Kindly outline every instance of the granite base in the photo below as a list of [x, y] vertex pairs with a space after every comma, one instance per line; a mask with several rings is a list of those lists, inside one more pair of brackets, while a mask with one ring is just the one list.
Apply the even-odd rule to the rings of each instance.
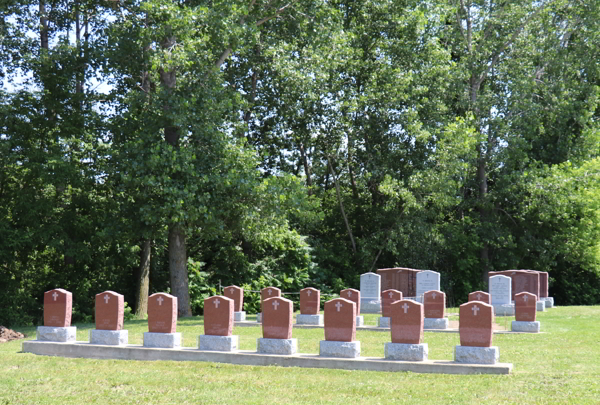
[[257, 353], [267, 354], [290, 355], [297, 353], [297, 339], [294, 338], [290, 339], [280, 339], [258, 338], [257, 341]]
[[181, 348], [181, 333], [161, 333], [145, 332], [143, 336], [143, 347], [166, 348]]
[[256, 322], [259, 323], [263, 322], [262, 321], [262, 313], [258, 313], [256, 318]]
[[41, 341], [50, 341], [55, 342], [74, 343], [76, 340], [76, 327], [55, 327], [39, 326], [37, 329], [36, 340]]
[[378, 320], [378, 327], [387, 328], [391, 327], [390, 326], [390, 317], [379, 317]]
[[323, 325], [323, 315], [317, 314], [318, 315], [299, 314], [297, 315], [296, 316], [296, 324], [301, 325]]
[[205, 335], [198, 335], [198, 350], [218, 351], [227, 352], [237, 351], [238, 347], [239, 338], [237, 335], [227, 336]]
[[537, 301], [536, 306], [537, 312], [544, 312], [545, 310], [545, 301]]
[[234, 312], [234, 321], [238, 322], [241, 321], [245, 321], [246, 319], [246, 312], [244, 311], [237, 311], [239, 312]]
[[515, 314], [515, 305], [513, 304], [493, 304], [494, 312], [496, 316], [514, 316]]
[[499, 358], [499, 350], [497, 346], [483, 347], [461, 346], [459, 345], [455, 347], [455, 361], [459, 363], [476, 364], [496, 364]]
[[554, 301], [553, 297], [545, 297], [540, 299], [543, 301], [545, 301], [545, 307], [548, 308], [553, 308], [554, 306]]
[[95, 329], [89, 331], [89, 342], [93, 344], [110, 345], [128, 345], [128, 330], [99, 330]]
[[424, 321], [424, 329], [448, 329], [449, 323], [449, 322], [448, 318], [425, 318]]
[[428, 358], [428, 344], [409, 344], [395, 343], [389, 342], [385, 344], [385, 359], [390, 360], [413, 361], [426, 361]]
[[364, 320], [363, 316], [356, 316], [356, 327], [360, 327], [364, 326]]
[[360, 313], [374, 314], [381, 313], [381, 302], [380, 298], [374, 297], [369, 298], [365, 297], [361, 297], [360, 304]]
[[511, 330], [514, 332], [518, 332], [539, 333], [540, 331], [540, 322], [538, 321], [531, 322], [523, 321], [512, 321]]
[[349, 342], [331, 341], [321, 340], [320, 345], [319, 356], [326, 357], [351, 358], [356, 358], [360, 357], [360, 341]]

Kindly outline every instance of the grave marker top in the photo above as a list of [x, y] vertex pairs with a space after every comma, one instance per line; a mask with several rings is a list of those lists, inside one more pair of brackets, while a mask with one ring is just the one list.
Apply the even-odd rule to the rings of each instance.
[[57, 327], [68, 327], [71, 325], [72, 305], [72, 293], [63, 289], [54, 289], [44, 293], [44, 326]]
[[280, 297], [266, 298], [263, 303], [262, 323], [263, 335], [264, 338], [275, 339], [292, 339], [293, 301]]
[[493, 320], [494, 318], [492, 306], [479, 301], [472, 301], [461, 305], [459, 308], [459, 326], [460, 342], [461, 346], [490, 347], [492, 343], [493, 333]]
[[381, 291], [381, 276], [375, 273], [369, 272], [361, 275], [360, 278], [360, 290], [362, 298], [374, 298], [379, 299]]
[[400, 300], [391, 304], [391, 329], [392, 343], [415, 344], [421, 344], [423, 340], [424, 312], [424, 305], [410, 300]]
[[264, 300], [269, 299], [267, 298], [281, 297], [281, 291], [279, 288], [273, 287], [267, 287], [262, 289], [260, 294], [261, 296], [261, 313], [263, 310], [263, 304]]
[[539, 276], [538, 272], [529, 270], [516, 270], [511, 273], [512, 281], [512, 285], [513, 301], [516, 294], [523, 292], [529, 292], [536, 295], [539, 299], [540, 295], [539, 290]]
[[324, 303], [324, 318], [325, 340], [330, 341], [334, 341], [351, 342], [355, 341], [356, 333], [356, 303], [352, 301], [342, 298], [337, 298]]
[[392, 289], [388, 289], [383, 292], [381, 296], [382, 302], [382, 317], [391, 317], [391, 304], [395, 302], [403, 299], [403, 295], [400, 291]]
[[537, 302], [537, 298], [534, 294], [526, 292], [522, 292], [515, 295], [515, 321], [536, 322]]
[[440, 319], [445, 317], [445, 303], [446, 299], [445, 294], [446, 293], [436, 290], [425, 292], [423, 296], [424, 312], [425, 318], [436, 318]]
[[433, 271], [425, 270], [418, 273], [416, 277], [417, 283], [416, 292], [416, 296], [419, 297], [428, 291], [434, 290], [439, 291], [440, 289], [440, 273]]
[[95, 324], [97, 330], [110, 330], [117, 331], [123, 329], [124, 319], [124, 296], [113, 291], [106, 291], [95, 296]]
[[340, 291], [340, 298], [343, 298], [351, 301], [355, 303], [356, 305], [356, 316], [360, 316], [360, 308], [361, 294], [359, 290], [348, 288], [350, 289], [345, 289]]
[[491, 305], [505, 305], [511, 303], [512, 295], [511, 290], [512, 292], [512, 284], [511, 277], [504, 275], [497, 275], [489, 277], [489, 289], [491, 297]]
[[487, 293], [482, 291], [477, 291], [470, 293], [468, 296], [468, 301], [481, 301], [486, 303], [487, 304], [491, 304], [491, 298], [490, 294]]
[[227, 336], [231, 336], [233, 328], [234, 300], [231, 299], [224, 296], [215, 296], [204, 299], [204, 335]]
[[155, 293], [148, 297], [148, 324], [149, 332], [156, 333], [176, 333], [177, 313], [177, 297], [164, 293]]
[[300, 313], [304, 315], [315, 315], [319, 314], [320, 308], [320, 291], [311, 287], [300, 290]]
[[395, 289], [402, 292], [404, 297], [416, 297], [416, 276], [421, 270], [405, 268], [386, 268], [384, 269], [378, 269], [377, 272], [381, 277], [381, 289], [385, 290], [390, 289]]
[[244, 289], [235, 285], [232, 285], [224, 288], [224, 296], [234, 301], [234, 312], [243, 312], [244, 293]]

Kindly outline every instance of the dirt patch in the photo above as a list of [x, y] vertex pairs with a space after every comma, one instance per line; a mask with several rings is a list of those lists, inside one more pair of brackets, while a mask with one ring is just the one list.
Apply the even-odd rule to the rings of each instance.
[[0, 343], [9, 342], [7, 341], [22, 339], [26, 337], [27, 336], [19, 332], [16, 332], [3, 326], [0, 326]]

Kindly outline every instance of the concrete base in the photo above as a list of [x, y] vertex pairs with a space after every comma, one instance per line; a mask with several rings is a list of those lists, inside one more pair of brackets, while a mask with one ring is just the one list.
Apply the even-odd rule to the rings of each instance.
[[237, 351], [238, 347], [239, 338], [237, 335], [227, 336], [203, 335], [198, 335], [198, 350], [204, 350], [217, 351], [228, 352]]
[[110, 330], [99, 330], [95, 329], [89, 331], [89, 339], [90, 343], [94, 344], [107, 345], [128, 345], [128, 330], [120, 330], [116, 331]]
[[385, 358], [388, 360], [415, 361], [424, 361], [428, 359], [428, 344], [406, 344], [387, 342], [389, 343], [385, 343]]
[[390, 322], [391, 318], [389, 317], [379, 317], [378, 320], [378, 327], [385, 328], [389, 328], [390, 326]]
[[360, 341], [348, 342], [332, 341], [320, 340], [320, 350], [319, 355], [323, 357], [350, 358], [356, 358], [360, 357]]
[[554, 301], [553, 297], [545, 297], [540, 299], [543, 301], [545, 301], [545, 307], [548, 308], [553, 308], [554, 306]]
[[544, 312], [545, 310], [545, 301], [537, 301], [536, 306], [537, 312]]
[[540, 322], [538, 321], [531, 322], [521, 321], [512, 321], [511, 329], [514, 332], [540, 333]]
[[364, 320], [363, 316], [357, 316], [356, 319], [356, 327], [360, 327], [364, 326]]
[[261, 323], [262, 321], [262, 313], [258, 313], [257, 316], [256, 321], [257, 323]]
[[177, 349], [146, 348], [139, 345], [115, 346], [93, 345], [86, 342], [78, 342], [71, 344], [30, 340], [23, 342], [22, 347], [23, 352], [50, 356], [58, 356], [72, 358], [111, 359], [147, 361], [199, 361], [256, 366], [270, 366], [340, 369], [347, 370], [380, 371], [391, 372], [408, 371], [418, 373], [469, 374], [510, 374], [514, 365], [508, 363], [498, 363], [494, 365], [468, 364], [463, 364], [445, 360], [428, 360], [421, 362], [391, 361], [380, 358], [362, 357], [357, 359], [321, 357], [315, 354], [298, 354], [291, 356], [283, 356], [260, 354], [255, 351], [240, 351], [231, 353], [211, 351], [200, 351], [195, 348], [188, 347]]
[[159, 333], [145, 332], [143, 336], [143, 347], [166, 348], [181, 348], [181, 333]]
[[245, 321], [246, 319], [246, 312], [244, 311], [237, 311], [239, 312], [234, 312], [234, 321]]
[[290, 355], [297, 353], [297, 339], [280, 339], [258, 338], [257, 341], [257, 353], [267, 354]]
[[360, 308], [360, 313], [374, 314], [381, 313], [381, 300], [377, 297], [373, 298], [361, 297]]
[[448, 329], [449, 323], [449, 322], [448, 318], [425, 318], [424, 321], [424, 329]]
[[499, 350], [497, 346], [487, 347], [481, 347], [461, 346], [459, 345], [455, 347], [455, 361], [460, 363], [479, 364], [496, 364], [499, 357]]
[[313, 315], [299, 314], [297, 315], [296, 316], [296, 324], [299, 325], [323, 325], [324, 321], [323, 320], [323, 315], [317, 314], [319, 315]]
[[512, 304], [493, 305], [495, 315], [498, 316], [514, 316], [515, 314], [515, 307], [514, 303]]
[[39, 341], [47, 341], [69, 343], [74, 343], [76, 340], [76, 327], [53, 327], [39, 326], [37, 329], [37, 335], [36, 339]]

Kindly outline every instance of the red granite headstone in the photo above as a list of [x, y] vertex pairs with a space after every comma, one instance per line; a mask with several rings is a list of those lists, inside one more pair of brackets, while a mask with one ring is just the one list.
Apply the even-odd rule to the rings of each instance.
[[273, 287], [266, 287], [261, 290], [261, 312], [263, 312], [263, 303], [265, 299], [277, 297], [281, 297], [281, 291], [279, 288]]
[[280, 297], [266, 298], [263, 303], [262, 322], [263, 338], [276, 339], [292, 339], [293, 308], [293, 301]]
[[177, 297], [164, 293], [155, 293], [148, 297], [148, 324], [149, 332], [156, 333], [176, 333], [177, 313]]
[[487, 293], [482, 291], [477, 291], [470, 293], [468, 296], [468, 301], [481, 301], [486, 303], [487, 304], [491, 304], [491, 298], [490, 294]]
[[404, 297], [416, 297], [416, 274], [423, 270], [404, 268], [387, 268], [385, 269], [378, 269], [377, 272], [381, 277], [381, 290], [394, 289], [402, 292]]
[[95, 322], [97, 330], [110, 330], [117, 331], [123, 329], [124, 319], [124, 296], [112, 291], [106, 291], [95, 296]]
[[424, 310], [425, 318], [445, 318], [445, 293], [437, 290], [432, 290], [426, 292], [423, 296], [424, 306]]
[[319, 314], [320, 308], [320, 291], [311, 287], [300, 290], [300, 313], [304, 315], [315, 315]]
[[548, 272], [539, 272], [540, 280], [540, 298], [547, 298], [548, 296], [548, 280], [549, 276]]
[[395, 302], [390, 305], [391, 317], [391, 331], [392, 343], [415, 344], [421, 344], [423, 340], [424, 314], [424, 305], [410, 300], [401, 300]]
[[352, 301], [342, 298], [337, 298], [324, 303], [324, 324], [325, 340], [330, 341], [334, 341], [351, 342], [355, 341], [356, 333], [356, 304]]
[[461, 305], [459, 308], [459, 326], [460, 342], [461, 346], [489, 347], [492, 345], [493, 331], [493, 306], [477, 301], [472, 301]]
[[538, 272], [534, 271], [526, 270], [516, 270], [511, 272], [512, 285], [512, 289], [513, 301], [515, 296], [515, 295], [521, 292], [529, 292], [536, 295], [539, 299], [539, 276]]
[[382, 292], [381, 296], [382, 302], [382, 317], [391, 317], [391, 304], [395, 302], [403, 299], [402, 292], [393, 289], [389, 289]]
[[355, 303], [356, 305], [356, 316], [360, 316], [360, 301], [361, 301], [360, 297], [360, 292], [359, 290], [348, 288], [350, 289], [345, 289], [340, 291], [340, 298], [343, 298], [351, 301]]
[[215, 296], [204, 299], [204, 335], [231, 336], [233, 327], [234, 300], [223, 296]]
[[71, 325], [72, 305], [72, 293], [63, 289], [54, 289], [44, 293], [44, 326], [55, 327], [68, 327]]
[[224, 296], [234, 301], [234, 312], [243, 312], [244, 292], [243, 288], [233, 285], [224, 288]]
[[523, 292], [515, 295], [515, 320], [517, 321], [532, 322], [536, 322], [537, 300], [535, 295], [527, 292]]

